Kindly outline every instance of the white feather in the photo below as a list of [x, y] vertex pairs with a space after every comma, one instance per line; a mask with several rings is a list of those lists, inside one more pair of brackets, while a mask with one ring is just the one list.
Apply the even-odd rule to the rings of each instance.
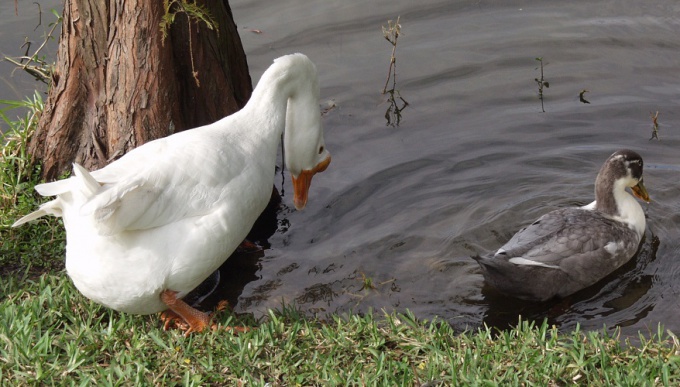
[[604, 248], [607, 252], [613, 256], [617, 255], [621, 250], [625, 247], [623, 242], [621, 241], [614, 241], [607, 243], [604, 247]]
[[547, 268], [560, 269], [560, 267], [559, 266], [551, 265], [540, 262], [534, 261], [520, 257], [515, 257], [510, 259], [509, 258], [509, 262], [517, 265], [538, 266]]

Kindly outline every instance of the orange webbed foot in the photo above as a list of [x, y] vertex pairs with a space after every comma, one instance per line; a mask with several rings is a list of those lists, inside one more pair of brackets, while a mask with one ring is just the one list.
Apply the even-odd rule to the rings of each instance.
[[[218, 324], [211, 322], [212, 313], [204, 313], [190, 306], [180, 299], [176, 297], [177, 291], [166, 290], [161, 293], [161, 300], [167, 305], [169, 309], [161, 313], [160, 317], [163, 324], [163, 329], [166, 330], [173, 328], [177, 328], [184, 331], [184, 336], [187, 337], [193, 332], [200, 332], [209, 327], [214, 331], [221, 329], [237, 334], [246, 332], [251, 329], [247, 327], [234, 327], [230, 326], [220, 327]], [[215, 311], [219, 312], [230, 308], [228, 301], [222, 300], [217, 305]]]
[[187, 337], [190, 333], [203, 331], [206, 327], [211, 326], [211, 319], [209, 314], [200, 311], [192, 307], [180, 299], [176, 297], [177, 292], [170, 290], [164, 290], [160, 296], [162, 301], [168, 306], [169, 310], [162, 313], [161, 318], [164, 323], [164, 330], [169, 329], [173, 324], [179, 328], [184, 330], [184, 336]]
[[[221, 327], [221, 328], [232, 333], [236, 334], [248, 332], [250, 329], [249, 327], [227, 326]], [[215, 309], [216, 312], [220, 312], [231, 308], [227, 300], [222, 300], [218, 302], [218, 303]], [[220, 328], [219, 326], [215, 325], [212, 330], [216, 330]]]
[[262, 250], [262, 248], [256, 244], [252, 242], [251, 242], [246, 239], [241, 242], [241, 243], [237, 248], [237, 252], [250, 253], [260, 251]]
[[185, 320], [180, 316], [176, 313], [169, 309], [168, 309], [160, 313], [160, 318], [163, 323], [163, 330], [167, 331], [171, 329], [179, 329], [185, 331], [190, 327]]

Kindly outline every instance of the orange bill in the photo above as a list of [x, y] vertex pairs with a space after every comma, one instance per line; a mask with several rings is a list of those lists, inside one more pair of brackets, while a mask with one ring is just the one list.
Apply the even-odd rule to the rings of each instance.
[[305, 207], [308, 197], [308, 193], [313, 176], [318, 172], [322, 172], [327, 168], [331, 161], [330, 155], [311, 170], [302, 170], [298, 177], [292, 176], [294, 195], [294, 204], [297, 210], [301, 210]]
[[652, 200], [649, 197], [648, 193], [643, 183], [642, 178], [637, 185], [632, 187], [631, 188], [632, 191], [634, 195], [635, 196], [640, 199], [648, 203]]

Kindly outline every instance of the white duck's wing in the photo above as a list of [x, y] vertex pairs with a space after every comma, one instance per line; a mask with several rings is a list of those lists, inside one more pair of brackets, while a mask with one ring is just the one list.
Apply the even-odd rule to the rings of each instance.
[[[150, 180], [145, 179], [144, 175], [134, 178], [127, 178], [117, 182], [104, 184], [86, 200], [80, 208], [79, 215], [86, 217], [93, 217], [95, 225], [102, 235], [112, 235], [125, 230], [138, 230], [162, 226], [182, 217], [179, 211], [182, 207], [175, 207], [175, 211], [171, 211], [170, 205], [174, 201], [171, 195], [164, 197], [162, 188]], [[91, 177], [86, 171], [83, 175]]]
[[[94, 215], [103, 232], [114, 233], [123, 230], [138, 230], [162, 226], [184, 218], [199, 216], [210, 213], [216, 206], [220, 205], [225, 194], [234, 188], [234, 183], [246, 168], [246, 157], [238, 146], [232, 146], [228, 155], [221, 151], [216, 141], [205, 141], [205, 137], [201, 137], [199, 142], [197, 136], [172, 137], [172, 141], [160, 141], [151, 149], [144, 149], [144, 152], [131, 152], [125, 157], [92, 175], [102, 184], [102, 190], [82, 207], [81, 213]], [[139, 165], [145, 166], [140, 170]], [[178, 139], [182, 140], [180, 145]]]
[[183, 218], [205, 215], [213, 210], [235, 179], [244, 171], [246, 158], [238, 147], [231, 147], [228, 155], [220, 151], [218, 142], [203, 135], [197, 136], [183, 132], [178, 135], [153, 141], [133, 150], [117, 161], [99, 170], [90, 173], [80, 166], [74, 166], [74, 176], [68, 179], [36, 186], [36, 190], [43, 195], [71, 195], [82, 198], [74, 201], [78, 216], [92, 217], [96, 228], [104, 235], [111, 235], [123, 231], [147, 229], [166, 225]]

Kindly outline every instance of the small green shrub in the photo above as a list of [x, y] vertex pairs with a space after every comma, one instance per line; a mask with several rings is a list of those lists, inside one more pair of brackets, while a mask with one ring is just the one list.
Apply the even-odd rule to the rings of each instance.
[[[35, 92], [33, 96], [21, 101], [0, 100], [0, 106], [5, 105], [0, 110], [0, 117], [9, 129], [1, 136], [2, 148], [0, 154], [0, 274], [4, 277], [9, 275], [29, 272], [34, 274], [42, 272], [62, 269], [65, 244], [65, 235], [60, 219], [46, 218], [35, 222], [29, 227], [12, 228], [11, 226], [18, 218], [35, 210], [45, 199], [34, 192], [34, 186], [40, 182], [40, 167], [33, 163], [28, 152], [28, 145], [33, 134], [43, 108], [41, 93]], [[7, 112], [14, 109], [26, 110], [25, 115], [11, 121]]]

